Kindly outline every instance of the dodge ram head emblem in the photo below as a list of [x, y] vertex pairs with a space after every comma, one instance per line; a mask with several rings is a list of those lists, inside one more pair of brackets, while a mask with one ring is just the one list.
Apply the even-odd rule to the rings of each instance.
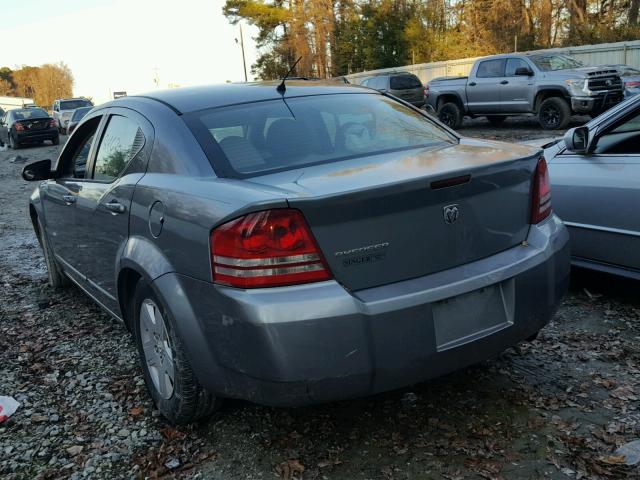
[[452, 224], [456, 222], [459, 217], [459, 210], [457, 204], [452, 204], [454, 205], [449, 205], [444, 207], [443, 212], [444, 220], [446, 224]]

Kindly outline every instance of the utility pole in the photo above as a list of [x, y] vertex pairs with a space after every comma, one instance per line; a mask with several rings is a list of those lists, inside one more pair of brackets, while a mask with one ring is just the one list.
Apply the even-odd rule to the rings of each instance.
[[159, 88], [160, 82], [159, 75], [159, 71], [158, 67], [154, 67], [154, 76], [153, 81], [156, 86], [156, 88]]
[[516, 33], [514, 36], [514, 52], [517, 52], [518, 50], [518, 37]]
[[[243, 24], [239, 23], [240, 33], [240, 43], [242, 54], [242, 58], [244, 74], [244, 79], [246, 83], [248, 81], [247, 74], [245, 55], [244, 45], [243, 38], [242, 25]], [[236, 38], [236, 42], [237, 44], [237, 40]]]

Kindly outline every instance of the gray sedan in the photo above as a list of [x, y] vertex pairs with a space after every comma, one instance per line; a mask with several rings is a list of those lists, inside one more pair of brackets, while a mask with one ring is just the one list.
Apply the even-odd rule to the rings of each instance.
[[50, 283], [56, 288], [74, 282], [108, 313], [124, 322], [136, 338], [147, 387], [157, 407], [170, 421], [183, 424], [209, 415], [225, 396], [274, 405], [298, 405], [356, 397], [408, 385], [481, 361], [535, 334], [548, 322], [567, 286], [569, 267], [568, 232], [552, 211], [546, 164], [539, 149], [462, 138], [409, 104], [363, 87], [291, 80], [285, 84], [243, 84], [181, 89], [123, 98], [95, 108], [81, 121], [54, 164], [47, 160], [25, 166], [23, 178], [40, 182], [30, 200], [30, 214], [47, 262]]
[[549, 166], [556, 211], [568, 227], [571, 234], [573, 265], [640, 279], [640, 215], [637, 210], [640, 203], [640, 96], [634, 96], [591, 121], [585, 126], [569, 130], [564, 139], [548, 147], [545, 151]]

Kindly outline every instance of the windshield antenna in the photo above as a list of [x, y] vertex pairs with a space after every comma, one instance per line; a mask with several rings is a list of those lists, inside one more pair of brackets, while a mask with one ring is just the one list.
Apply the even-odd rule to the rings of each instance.
[[302, 56], [300, 56], [291, 67], [287, 73], [282, 79], [281, 83], [277, 86], [277, 91], [283, 94], [286, 90], [285, 80], [286, 80], [293, 71], [294, 70], [296, 66], [302, 58]]

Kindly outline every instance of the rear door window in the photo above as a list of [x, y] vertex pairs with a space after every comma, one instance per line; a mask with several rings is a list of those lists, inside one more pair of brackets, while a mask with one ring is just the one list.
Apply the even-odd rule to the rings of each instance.
[[128, 163], [141, 151], [144, 146], [145, 138], [141, 129], [137, 123], [126, 117], [119, 115], [112, 115], [109, 119], [100, 143], [96, 157], [93, 173], [93, 179], [105, 182], [111, 182], [121, 175]]
[[399, 75], [390, 77], [390, 88], [393, 90], [401, 90], [421, 88], [422, 86], [420, 80], [414, 75]]
[[479, 65], [477, 70], [476, 77], [481, 78], [485, 78], [500, 77], [504, 76], [505, 63], [505, 59], [494, 59], [490, 60], [482, 61]]

